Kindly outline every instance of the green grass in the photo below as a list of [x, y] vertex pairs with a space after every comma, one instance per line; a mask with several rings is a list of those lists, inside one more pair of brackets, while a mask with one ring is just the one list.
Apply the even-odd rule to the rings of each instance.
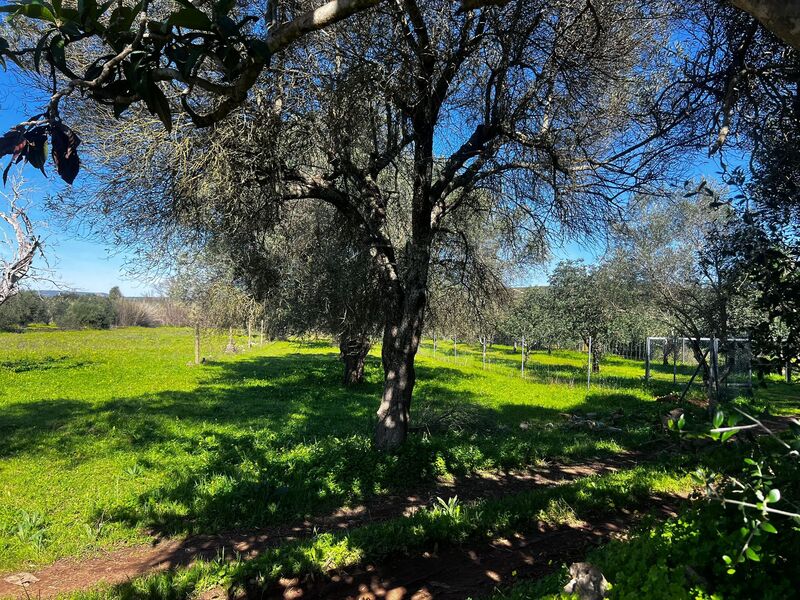
[[[264, 588], [284, 577], [324, 573], [368, 561], [373, 563], [394, 555], [483, 539], [530, 529], [532, 523], [542, 520], [554, 526], [566, 524], [577, 518], [585, 518], [623, 508], [635, 508], [650, 499], [653, 494], [670, 495], [686, 492], [689, 487], [688, 477], [676, 477], [659, 468], [638, 467], [624, 472], [586, 478], [559, 488], [541, 488], [496, 499], [463, 504], [454, 499], [415, 513], [411, 516], [363, 526], [344, 533], [323, 533], [308, 539], [281, 545], [250, 561], [234, 560], [201, 561], [187, 568], [142, 577], [114, 587], [103, 586], [89, 592], [72, 595], [73, 600], [132, 600], [136, 599], [173, 600], [191, 597], [214, 586], [221, 586], [227, 590]], [[566, 516], [560, 507], [564, 502], [571, 508]]]
[[[224, 337], [206, 339], [206, 365], [191, 366], [192, 338], [188, 329], [127, 329], [72, 332], [44, 330], [0, 336], [0, 572], [33, 568], [64, 556], [81, 556], [117, 545], [146, 541], [148, 529], [167, 534], [226, 531], [285, 522], [435, 479], [490, 468], [524, 468], [544, 459], [566, 460], [620, 452], [650, 440], [660, 407], [651, 401], [653, 394], [670, 388], [671, 381], [644, 385], [639, 363], [610, 358], [599, 384], [586, 393], [583, 356], [573, 352], [533, 355], [524, 380], [512, 365], [520, 357], [507, 348], [495, 347], [486, 370], [474, 356], [454, 359], [439, 351], [434, 359], [429, 343], [420, 352], [414, 410], [415, 425], [436, 424], [438, 415], [449, 414], [453, 429], [416, 433], [398, 455], [383, 455], [371, 449], [370, 436], [383, 374], [376, 353], [369, 358], [366, 383], [354, 389], [341, 388], [337, 350], [326, 342], [277, 342], [232, 356], [223, 355]], [[620, 409], [626, 413], [622, 434], [570, 430], [562, 427], [561, 412], [608, 413]]]

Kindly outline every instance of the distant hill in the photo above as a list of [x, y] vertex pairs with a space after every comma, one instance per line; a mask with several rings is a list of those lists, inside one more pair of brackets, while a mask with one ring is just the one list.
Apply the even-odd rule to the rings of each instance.
[[[92, 296], [107, 297], [110, 295], [106, 292], [89, 292], [81, 291], [59, 290], [31, 290], [43, 297], [56, 297], [62, 295]], [[125, 299], [134, 301], [151, 302], [156, 302], [166, 300], [166, 298], [162, 296], [124, 296]]]
[[109, 293], [103, 292], [89, 292], [75, 291], [53, 290], [33, 290], [38, 294], [43, 297], [56, 297], [62, 295], [94, 296], [107, 297]]

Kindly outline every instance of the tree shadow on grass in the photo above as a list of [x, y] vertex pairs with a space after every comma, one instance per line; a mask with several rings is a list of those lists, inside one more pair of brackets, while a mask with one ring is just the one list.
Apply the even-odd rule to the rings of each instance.
[[[305, 354], [245, 358], [232, 362], [209, 363], [207, 376], [193, 391], [168, 391], [94, 404], [72, 400], [20, 403], [5, 409], [0, 417], [0, 436], [5, 440], [0, 455], [51, 452], [60, 456], [90, 456], [135, 453], [141, 477], [150, 476], [155, 483], [120, 505], [104, 506], [103, 499], [98, 500], [97, 517], [167, 534], [214, 532], [276, 524], [361, 501], [367, 497], [401, 491], [419, 483], [454, 474], [461, 475], [483, 468], [521, 468], [552, 457], [576, 458], [613, 452], [615, 447], [635, 444], [641, 437], [564, 429], [558, 410], [531, 404], [514, 403], [487, 406], [474, 392], [463, 390], [463, 380], [483, 376], [443, 366], [418, 366], [418, 378], [426, 382], [415, 398], [415, 409], [430, 408], [435, 413], [455, 409], [471, 416], [456, 427], [432, 428], [413, 434], [398, 454], [379, 453], [371, 447], [371, 432], [382, 383], [379, 359], [369, 358], [366, 383], [349, 389], [339, 386], [341, 365], [334, 354]], [[637, 396], [621, 392], [590, 394], [579, 408], [587, 412], [648, 409]], [[528, 429], [520, 429], [521, 422], [536, 424]]]
[[92, 361], [84, 360], [75, 360], [73, 357], [65, 356], [56, 357], [52, 356], [29, 358], [24, 357], [13, 360], [5, 361], [0, 361], [0, 369], [4, 369], [16, 373], [23, 373], [33, 371], [60, 370], [74, 369], [79, 368], [93, 364]]

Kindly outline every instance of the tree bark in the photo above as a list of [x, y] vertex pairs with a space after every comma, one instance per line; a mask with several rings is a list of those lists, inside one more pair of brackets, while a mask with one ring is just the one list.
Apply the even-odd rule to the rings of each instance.
[[363, 336], [347, 336], [343, 335], [340, 339], [340, 357], [344, 364], [344, 368], [343, 385], [348, 386], [359, 384], [363, 382], [364, 378], [365, 361], [371, 346], [370, 340]]
[[592, 373], [600, 373], [600, 362], [602, 351], [601, 347], [596, 341], [592, 347], [591, 357], [592, 361]]
[[224, 352], [228, 353], [236, 353], [236, 346], [234, 340], [233, 328], [231, 325], [229, 328], [228, 342]]
[[796, 50], [800, 50], [800, 0], [731, 0], [732, 5], [748, 13], [758, 20], [763, 26]]
[[194, 325], [194, 361], [197, 366], [201, 363], [201, 345], [200, 326], [199, 322]]
[[391, 451], [396, 449], [404, 443], [407, 437], [412, 396], [416, 377], [414, 361], [420, 342], [427, 299], [426, 287], [429, 264], [429, 245], [422, 248], [417, 248], [417, 260], [409, 268], [410, 272], [407, 277], [401, 299], [389, 311], [384, 331], [382, 349], [382, 362], [384, 370], [384, 388], [379, 409], [374, 441], [377, 449]]
[[384, 371], [384, 389], [378, 413], [378, 421], [375, 434], [375, 445], [379, 450], [394, 450], [403, 444], [407, 437], [412, 396], [416, 376], [414, 362], [419, 335], [414, 332], [414, 325], [404, 318], [399, 324], [387, 324], [383, 337], [382, 360]]

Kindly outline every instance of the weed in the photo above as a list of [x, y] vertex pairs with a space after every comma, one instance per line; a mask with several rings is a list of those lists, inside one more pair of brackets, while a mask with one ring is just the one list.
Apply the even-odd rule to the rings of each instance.
[[32, 545], [37, 551], [41, 551], [47, 544], [47, 523], [44, 515], [36, 511], [29, 511], [22, 509], [18, 513], [18, 518], [13, 529], [14, 534], [22, 543]]

